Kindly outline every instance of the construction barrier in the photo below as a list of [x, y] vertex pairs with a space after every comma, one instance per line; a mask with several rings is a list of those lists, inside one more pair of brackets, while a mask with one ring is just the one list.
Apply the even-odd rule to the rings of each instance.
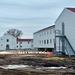
[[45, 56], [53, 56], [53, 52], [45, 52]]

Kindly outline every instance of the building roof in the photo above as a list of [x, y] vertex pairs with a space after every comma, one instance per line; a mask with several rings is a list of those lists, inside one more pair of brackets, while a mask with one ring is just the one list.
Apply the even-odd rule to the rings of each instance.
[[44, 30], [48, 30], [47, 29], [55, 27], [55, 25], [53, 25], [48, 27], [47, 27], [40, 30], [34, 33], [34, 34], [40, 32]]
[[69, 10], [75, 13], [75, 8], [66, 8]]
[[17, 41], [31, 41], [33, 39], [17, 39]]

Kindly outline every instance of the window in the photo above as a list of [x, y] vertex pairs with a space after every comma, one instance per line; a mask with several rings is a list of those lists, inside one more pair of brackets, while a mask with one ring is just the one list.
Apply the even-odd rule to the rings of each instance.
[[53, 33], [55, 33], [55, 29], [53, 27]]
[[48, 35], [48, 30], [47, 33]]
[[55, 43], [55, 39], [53, 39], [54, 44]]
[[50, 39], [50, 43], [52, 43], [52, 39]]
[[8, 42], [9, 42], [9, 39], [5, 40]]
[[18, 49], [18, 46], [17, 47]]
[[40, 35], [41, 37], [41, 32]]
[[0, 45], [3, 46], [3, 44]]
[[30, 43], [29, 41], [28, 44]]
[[44, 40], [44, 44], [46, 44], [46, 40]]
[[52, 33], [52, 29], [50, 29], [50, 35]]
[[33, 47], [33, 45], [30, 46]]
[[47, 38], [47, 44], [49, 44], [49, 40]]
[[2, 38], [1, 40], [3, 40]]
[[17, 43], [18, 45], [18, 42]]
[[46, 35], [46, 32], [44, 32], [44, 35]]
[[43, 41], [42, 39], [42, 43], [43, 45]]
[[20, 47], [22, 47], [21, 45]]
[[43, 37], [43, 33], [42, 31], [42, 35]]
[[19, 43], [22, 44], [22, 42]]
[[41, 41], [38, 42], [41, 44]]

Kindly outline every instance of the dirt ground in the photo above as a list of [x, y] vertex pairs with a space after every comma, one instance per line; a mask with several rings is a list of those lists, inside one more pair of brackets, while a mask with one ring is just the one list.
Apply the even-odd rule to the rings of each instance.
[[[53, 56], [46, 56], [43, 54], [0, 54], [0, 66], [5, 65], [17, 65], [15, 64], [19, 65], [20, 64], [24, 65], [28, 65], [33, 66], [29, 68], [25, 68], [13, 69], [4, 69], [0, 68], [0, 75], [75, 75], [75, 60], [67, 57], [68, 56], [61, 56], [57, 57]], [[53, 70], [49, 69], [36, 69], [37, 67], [41, 68], [42, 67], [53, 67], [51, 66], [58, 67], [63, 66], [64, 67], [68, 67], [65, 69], [56, 69], [58, 70], [51, 69]]]

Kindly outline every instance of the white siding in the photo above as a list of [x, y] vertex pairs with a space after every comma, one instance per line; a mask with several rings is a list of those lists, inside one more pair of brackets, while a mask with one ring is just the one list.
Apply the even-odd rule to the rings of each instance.
[[22, 42], [18, 42], [17, 46], [16, 44], [16, 49], [32, 49], [32, 41], [21, 41]]
[[[10, 49], [16, 49], [16, 38], [12, 36], [8, 35], [3, 35], [5, 36], [0, 37], [0, 50], [6, 50], [6, 45], [9, 45]], [[8, 43], [7, 41], [8, 38]]]
[[[39, 32], [33, 34], [34, 40], [34, 48], [54, 48], [54, 37], [55, 39], [54, 35], [55, 37], [54, 31], [55, 27], [51, 27], [51, 28], [46, 29]], [[48, 40], [48, 41], [47, 42], [47, 40]]]
[[[6, 50], [6, 45], [9, 45], [9, 49], [34, 49], [33, 46], [33, 40], [29, 41], [16, 41], [18, 40], [14, 37], [10, 35], [5, 35], [1, 37], [0, 38], [0, 50]], [[7, 42], [7, 40], [8, 40], [8, 41]]]
[[75, 13], [65, 8], [64, 10], [56, 21], [55, 24], [55, 28], [56, 30], [60, 30], [61, 32], [61, 30], [62, 26], [61, 28], [62, 22], [65, 24], [65, 34], [71, 44], [75, 51]]

